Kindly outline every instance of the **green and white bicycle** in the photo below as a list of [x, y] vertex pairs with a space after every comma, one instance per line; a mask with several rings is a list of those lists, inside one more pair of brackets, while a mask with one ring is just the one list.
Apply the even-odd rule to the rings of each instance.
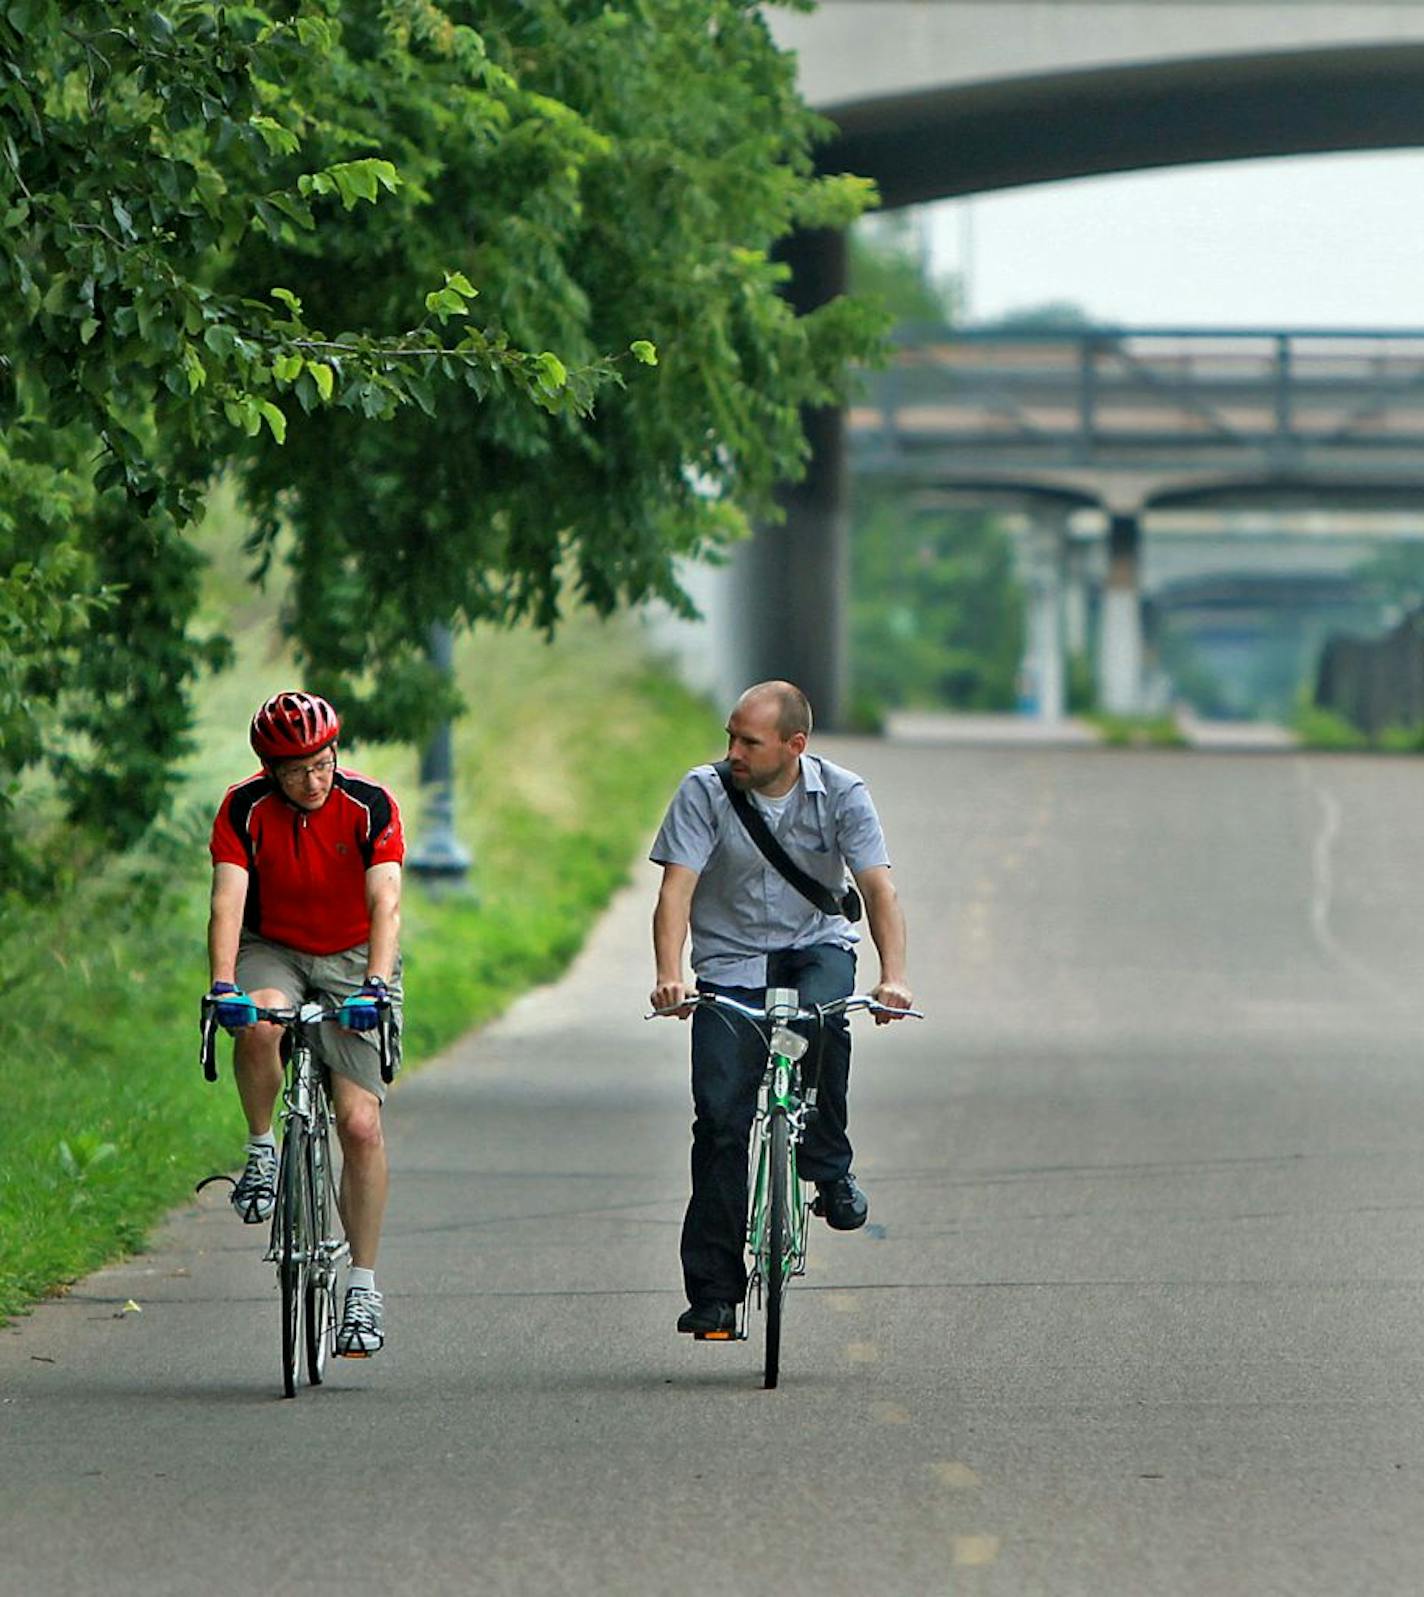
[[[690, 994], [685, 1004], [654, 1013], [670, 1015], [703, 1005], [752, 1025], [768, 1050], [748, 1149], [747, 1288], [733, 1331], [695, 1333], [699, 1340], [747, 1340], [752, 1307], [765, 1310], [764, 1387], [772, 1390], [778, 1385], [784, 1304], [791, 1280], [805, 1273], [811, 1206], [811, 1184], [799, 1178], [797, 1150], [816, 1111], [815, 1070], [803, 1075], [802, 1063], [814, 1046], [813, 1065], [819, 1058], [820, 1030], [829, 1019], [862, 1011], [896, 1018], [923, 1018], [920, 1010], [886, 1007], [869, 995], [853, 995], [820, 1005], [802, 1006], [796, 989], [768, 989], [764, 1008], [751, 1007], [720, 993]], [[793, 1023], [812, 1023], [812, 1039], [792, 1029]]]

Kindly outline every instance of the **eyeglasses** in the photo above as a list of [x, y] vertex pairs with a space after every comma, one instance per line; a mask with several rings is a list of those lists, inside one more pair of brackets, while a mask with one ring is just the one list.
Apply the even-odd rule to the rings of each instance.
[[334, 770], [336, 762], [334, 757], [330, 756], [312, 763], [299, 765], [291, 764], [279, 767], [275, 773], [279, 781], [285, 783], [299, 780], [304, 781], [312, 777], [323, 778]]

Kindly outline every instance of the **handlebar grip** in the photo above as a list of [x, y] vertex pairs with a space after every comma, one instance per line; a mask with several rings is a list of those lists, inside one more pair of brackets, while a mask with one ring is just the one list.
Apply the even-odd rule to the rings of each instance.
[[201, 1029], [200, 1062], [205, 1079], [209, 1082], [215, 1082], [218, 1078], [215, 1037], [217, 1027], [216, 1018], [216, 1006], [205, 997], [202, 1002], [201, 1011]]

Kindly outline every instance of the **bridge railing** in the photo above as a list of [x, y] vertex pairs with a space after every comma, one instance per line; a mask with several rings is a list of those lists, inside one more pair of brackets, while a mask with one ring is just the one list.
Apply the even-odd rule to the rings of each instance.
[[1280, 465], [1313, 451], [1345, 449], [1388, 456], [1424, 447], [1424, 330], [1130, 329], [1096, 327], [1061, 331], [1007, 332], [918, 328], [903, 335], [888, 367], [867, 375], [864, 396], [850, 409], [851, 436], [859, 452], [894, 457], [928, 449], [1040, 455], [1090, 465], [1134, 451], [1183, 453], [1228, 449], [1265, 452]]

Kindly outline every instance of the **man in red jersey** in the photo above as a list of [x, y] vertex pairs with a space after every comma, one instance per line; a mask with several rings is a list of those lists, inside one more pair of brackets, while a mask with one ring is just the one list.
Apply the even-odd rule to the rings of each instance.
[[219, 1023], [235, 1033], [234, 1072], [249, 1131], [246, 1166], [231, 1199], [244, 1221], [257, 1224], [271, 1216], [278, 1161], [271, 1120], [283, 1077], [279, 1027], [254, 1021], [253, 1007], [286, 1007], [313, 1000], [331, 1009], [346, 1004], [352, 1023], [323, 1025], [320, 1053], [329, 1073], [343, 1164], [339, 1202], [352, 1262], [336, 1352], [346, 1357], [368, 1357], [384, 1346], [383, 1305], [373, 1274], [389, 1184], [381, 1117], [384, 1087], [380, 1078], [376, 999], [390, 999], [394, 1060], [399, 1061], [401, 993], [398, 941], [403, 833], [396, 801], [384, 787], [336, 765], [340, 718], [323, 698], [295, 691], [276, 694], [254, 715], [249, 737], [264, 769], [226, 792], [213, 827], [210, 848], [214, 870], [208, 938], [213, 1000]]

